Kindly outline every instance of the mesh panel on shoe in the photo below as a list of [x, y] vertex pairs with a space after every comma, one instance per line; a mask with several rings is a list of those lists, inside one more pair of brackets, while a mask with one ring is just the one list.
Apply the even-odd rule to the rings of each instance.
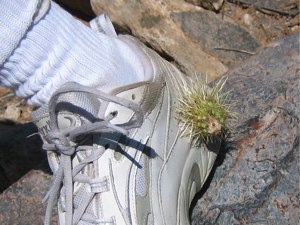
[[90, 223], [83, 221], [81, 221], [77, 224], [80, 225], [90, 225]]
[[74, 197], [74, 207], [77, 208], [78, 208], [78, 207], [85, 199], [86, 194], [90, 192], [88, 185], [89, 184], [83, 184], [82, 183], [81, 188], [79, 188]]
[[[97, 115], [100, 105], [100, 101], [96, 98], [90, 95], [85, 93], [70, 92], [61, 95], [58, 100], [57, 106], [57, 110], [62, 111], [60, 110], [66, 111], [73, 112], [80, 115], [89, 120], [91, 120]], [[48, 108], [48, 104], [47, 104], [42, 107], [41, 107], [37, 110], [32, 112], [31, 116], [34, 121], [38, 120], [42, 117], [46, 115], [48, 115], [49, 110]]]
[[152, 214], [150, 213], [149, 212], [147, 219], [147, 225], [154, 225], [153, 218]]
[[[83, 110], [92, 115], [97, 115], [98, 110], [100, 105], [98, 100], [94, 97], [88, 94], [84, 93], [68, 92], [70, 93], [66, 93], [59, 97], [58, 101], [58, 105], [57, 106], [59, 110], [61, 106], [62, 108], [66, 106], [69, 107], [66, 109], [70, 110], [74, 109], [76, 113], [81, 113], [77, 111], [80, 109], [83, 111]], [[84, 117], [88, 116], [87, 114], [83, 114]], [[76, 106], [76, 108], [75, 109], [72, 107]]]
[[139, 163], [141, 167], [137, 172], [136, 183], [136, 191], [139, 196], [143, 197], [147, 194], [146, 189], [146, 185], [145, 185], [147, 181], [146, 182], [145, 167], [145, 157], [143, 154]]

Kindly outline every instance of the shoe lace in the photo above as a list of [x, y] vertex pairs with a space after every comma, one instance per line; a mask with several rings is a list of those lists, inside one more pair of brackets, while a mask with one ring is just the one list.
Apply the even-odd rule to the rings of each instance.
[[[92, 223], [101, 224], [112, 224], [112, 221], [107, 219], [98, 219], [94, 216], [85, 212], [88, 206], [94, 197], [96, 193], [100, 193], [108, 190], [108, 183], [107, 178], [91, 178], [81, 173], [85, 166], [99, 159], [106, 149], [104, 146], [97, 146], [96, 148], [92, 146], [81, 146], [76, 142], [76, 138], [82, 135], [97, 133], [112, 133], [117, 132], [128, 136], [129, 129], [140, 127], [143, 121], [143, 113], [141, 108], [134, 102], [111, 95], [107, 94], [95, 89], [83, 86], [77, 83], [71, 82], [65, 85], [53, 94], [49, 103], [50, 130], [46, 138], [47, 142], [43, 145], [43, 149], [47, 151], [54, 151], [60, 155], [59, 166], [53, 177], [51, 186], [44, 199], [47, 203], [46, 213], [44, 222], [46, 225], [50, 224], [51, 216], [55, 203], [58, 199], [60, 191], [65, 193], [65, 225], [77, 224], [81, 220]], [[112, 112], [102, 119], [100, 118], [94, 122], [84, 124], [76, 127], [72, 127], [62, 130], [59, 129], [56, 108], [58, 100], [61, 95], [70, 92], [76, 92], [92, 94], [104, 102], [112, 102], [125, 107], [133, 111], [134, 115], [128, 122], [116, 125], [111, 123], [111, 120], [116, 117], [117, 112]], [[74, 182], [86, 183], [90, 184], [91, 190], [90, 194], [85, 193], [80, 203], [74, 211], [73, 205], [74, 200], [73, 189]], [[79, 151], [84, 151], [91, 150], [91, 154], [89, 155], [72, 168], [72, 157]]]

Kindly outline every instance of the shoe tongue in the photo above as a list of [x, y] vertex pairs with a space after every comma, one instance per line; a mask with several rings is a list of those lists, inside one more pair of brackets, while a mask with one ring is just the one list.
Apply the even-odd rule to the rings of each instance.
[[[55, 110], [57, 117], [58, 121], [58, 125], [60, 129], [65, 129], [71, 126], [79, 126], [89, 121], [91, 122], [95, 120], [97, 116], [100, 106], [100, 101], [95, 97], [91, 95], [86, 93], [72, 92], [67, 92], [69, 93], [61, 94], [59, 97], [54, 110]], [[46, 136], [50, 129], [50, 125], [49, 106], [50, 105], [46, 104], [35, 111], [31, 115], [33, 121], [36, 125], [39, 131], [42, 136]]]

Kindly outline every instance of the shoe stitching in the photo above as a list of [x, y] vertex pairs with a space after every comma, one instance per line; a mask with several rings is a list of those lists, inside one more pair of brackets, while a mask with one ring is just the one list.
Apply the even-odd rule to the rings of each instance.
[[[159, 200], [160, 210], [162, 218], [163, 223], [164, 225], [166, 224], [163, 209], [161, 191], [161, 182], [162, 172], [165, 164], [166, 156], [168, 145], [167, 146], [168, 138], [168, 127], [166, 127], [164, 149], [164, 153], [163, 157], [164, 157], [163, 161], [164, 161], [163, 165], [160, 170], [158, 178], [158, 184], [157, 182], [158, 188], [157, 186], [158, 192], [158, 196]], [[168, 121], [166, 125], [167, 126], [169, 122], [170, 118], [171, 97], [171, 95], [169, 87], [167, 83], [166, 82], [165, 91], [167, 93], [163, 93], [167, 95], [167, 99], [166, 99], [168, 106], [167, 104], [168, 116]], [[164, 99], [164, 96], [163, 97]]]
[[[147, 168], [147, 170], [150, 178], [150, 164], [149, 156], [145, 155], [144, 151], [148, 144], [150, 139], [150, 136], [148, 135], [141, 141], [141, 145], [143, 146], [143, 149], [141, 149], [141, 153], [136, 157], [139, 157], [138, 162], [140, 162], [142, 157], [144, 157], [144, 168]], [[135, 192], [131, 200], [132, 200], [134, 206], [132, 207], [135, 209], [137, 209], [136, 198], [137, 194], [136, 193], [136, 182], [138, 170], [136, 170], [134, 175], [134, 179], [133, 184], [134, 182], [134, 190]], [[149, 200], [149, 201], [151, 200], [150, 197], [149, 188], [150, 184], [150, 180], [145, 180], [145, 181], [147, 184], [145, 188], [146, 193], [144, 197], [143, 195], [142, 198], [146, 197], [148, 192]], [[136, 210], [135, 213], [135, 221], [138, 221], [137, 216]], [[150, 206], [151, 208], [151, 204], [149, 202]], [[146, 171], [143, 172], [146, 173]]]
[[[116, 201], [118, 207], [126, 224], [126, 225], [130, 225], [132, 224], [130, 214], [128, 203], [128, 198], [129, 200], [128, 193], [129, 192], [125, 192], [125, 203], [127, 206], [128, 207], [124, 207], [122, 206], [116, 190], [112, 168], [112, 163], [110, 159], [109, 164], [109, 171], [111, 182], [112, 189], [114, 197]], [[127, 188], [129, 185], [129, 179], [127, 179]]]

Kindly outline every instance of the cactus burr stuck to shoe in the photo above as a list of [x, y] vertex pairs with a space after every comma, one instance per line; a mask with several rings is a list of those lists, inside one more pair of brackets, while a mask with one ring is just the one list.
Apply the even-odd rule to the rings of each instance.
[[199, 145], [203, 143], [207, 143], [215, 139], [222, 139], [228, 127], [226, 123], [226, 120], [234, 115], [230, 108], [230, 104], [226, 103], [228, 92], [222, 94], [221, 91], [227, 79], [221, 79], [216, 83], [214, 87], [210, 87], [207, 82], [207, 79], [197, 79], [190, 82], [182, 87], [179, 93], [179, 103], [176, 109], [177, 114], [177, 118], [180, 122], [182, 126], [182, 131], [181, 136], [189, 136], [191, 139], [194, 145]]

